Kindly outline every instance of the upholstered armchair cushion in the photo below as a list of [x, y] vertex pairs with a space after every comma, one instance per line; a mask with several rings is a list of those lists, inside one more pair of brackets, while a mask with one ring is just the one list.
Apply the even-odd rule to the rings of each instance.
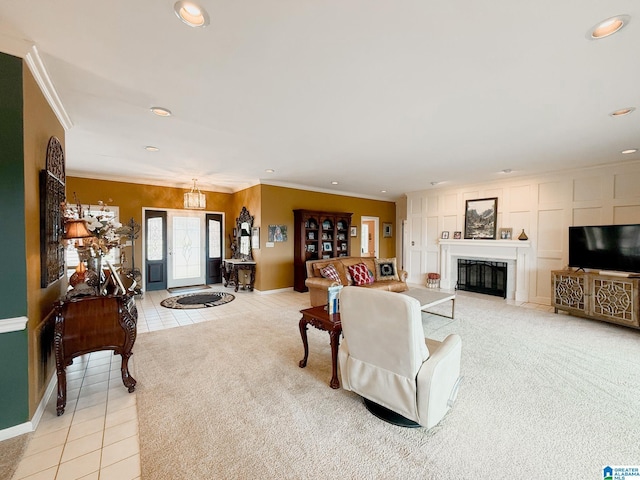
[[344, 339], [340, 345], [339, 358], [342, 386], [423, 426], [430, 428], [439, 422], [449, 409], [455, 399], [460, 373], [461, 341], [459, 335], [450, 335], [442, 342], [430, 340], [425, 341], [419, 302], [411, 297], [390, 292], [354, 287], [344, 287], [340, 294], [340, 311]]

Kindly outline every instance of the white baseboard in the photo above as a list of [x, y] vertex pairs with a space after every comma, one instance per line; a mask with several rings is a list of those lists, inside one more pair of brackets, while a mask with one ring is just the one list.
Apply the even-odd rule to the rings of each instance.
[[256, 292], [262, 294], [272, 294], [277, 293], [288, 292], [293, 290], [293, 287], [284, 287], [286, 288], [263, 291], [260, 291], [256, 289], [253, 290]]
[[54, 372], [42, 398], [31, 421], [26, 422], [15, 426], [0, 430], [0, 441], [2, 441], [35, 431], [41, 419], [49, 400], [57, 385], [57, 377]]

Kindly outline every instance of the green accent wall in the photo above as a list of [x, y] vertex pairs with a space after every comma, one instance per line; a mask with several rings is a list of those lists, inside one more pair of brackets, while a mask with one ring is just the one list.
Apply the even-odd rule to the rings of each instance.
[[[5, 254], [0, 279], [0, 289], [3, 293], [3, 300], [0, 304], [0, 319], [23, 317], [27, 317], [27, 285], [25, 219], [24, 144], [23, 133], [23, 60], [0, 52], [0, 234]], [[28, 351], [27, 330], [0, 334], [0, 429], [11, 427], [28, 421]]]
[[18, 425], [27, 422], [29, 418], [28, 385], [27, 365], [28, 361], [27, 338], [27, 329], [20, 331], [0, 334], [0, 430]]

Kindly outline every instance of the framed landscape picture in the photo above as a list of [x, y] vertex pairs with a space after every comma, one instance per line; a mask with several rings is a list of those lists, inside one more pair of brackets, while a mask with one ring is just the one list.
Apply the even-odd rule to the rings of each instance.
[[465, 208], [465, 239], [491, 239], [495, 240], [496, 236], [497, 197], [488, 198], [473, 200], [467, 200]]

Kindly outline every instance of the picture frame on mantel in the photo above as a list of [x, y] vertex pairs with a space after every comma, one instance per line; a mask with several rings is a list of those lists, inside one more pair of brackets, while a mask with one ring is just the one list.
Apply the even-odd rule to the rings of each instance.
[[465, 205], [465, 239], [489, 239], [496, 240], [497, 197], [487, 198], [472, 200], [466, 200]]

